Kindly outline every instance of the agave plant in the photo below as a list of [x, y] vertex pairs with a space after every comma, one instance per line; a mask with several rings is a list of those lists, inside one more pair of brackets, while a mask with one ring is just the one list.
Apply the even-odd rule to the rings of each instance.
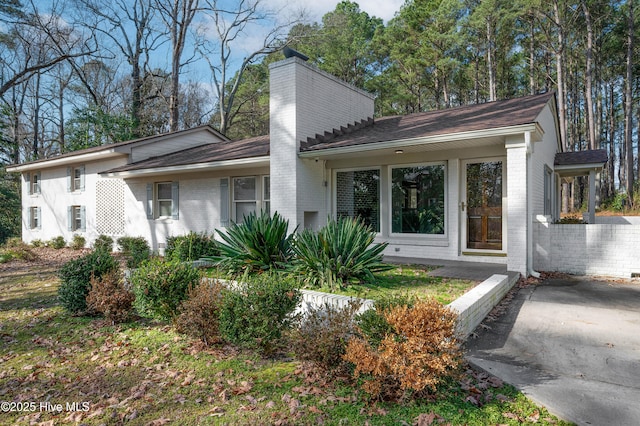
[[292, 234], [288, 235], [288, 221], [276, 212], [272, 217], [267, 212], [262, 212], [258, 215], [253, 212], [244, 217], [243, 223], [239, 224], [234, 223], [224, 232], [218, 231], [218, 234], [223, 241], [218, 244], [220, 255], [206, 258], [205, 259], [213, 261], [220, 267], [227, 270], [232, 274], [252, 273], [276, 269], [284, 269], [292, 254]]
[[382, 263], [382, 253], [388, 243], [374, 243], [375, 234], [369, 226], [365, 225], [363, 221], [357, 218], [342, 217], [337, 220], [329, 219], [327, 225], [316, 233], [309, 230], [305, 230], [296, 235], [293, 246], [295, 257], [293, 261], [293, 269], [302, 276], [302, 280], [307, 284], [313, 286], [327, 286], [332, 289], [337, 286], [341, 287], [351, 282], [374, 281], [373, 272], [390, 269], [389, 265]]

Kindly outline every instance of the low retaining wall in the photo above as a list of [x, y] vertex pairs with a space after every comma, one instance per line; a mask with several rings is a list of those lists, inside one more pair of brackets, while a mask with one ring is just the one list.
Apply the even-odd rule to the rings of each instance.
[[629, 278], [640, 273], [640, 253], [638, 246], [640, 239], [640, 225], [626, 224], [555, 224], [537, 220], [533, 225], [534, 243], [534, 269], [542, 271], [554, 271], [582, 275], [599, 275]]
[[374, 307], [374, 300], [356, 298], [334, 294], [301, 289], [302, 299], [301, 305], [299, 311], [304, 312], [308, 306], [309, 307], [319, 308], [326, 304], [338, 308], [346, 307], [353, 300], [359, 300], [362, 304], [357, 313], [363, 312]]
[[458, 313], [458, 331], [461, 336], [466, 339], [484, 319], [491, 310], [501, 301], [504, 296], [513, 286], [519, 277], [516, 274], [510, 278], [508, 275], [495, 274], [472, 289], [448, 305], [452, 309]]

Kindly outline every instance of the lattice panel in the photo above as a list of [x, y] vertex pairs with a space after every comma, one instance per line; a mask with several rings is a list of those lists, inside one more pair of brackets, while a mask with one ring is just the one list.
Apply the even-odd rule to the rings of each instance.
[[124, 181], [120, 179], [103, 179], [96, 182], [96, 229], [99, 234], [114, 235], [119, 235], [124, 234], [125, 230], [124, 195]]

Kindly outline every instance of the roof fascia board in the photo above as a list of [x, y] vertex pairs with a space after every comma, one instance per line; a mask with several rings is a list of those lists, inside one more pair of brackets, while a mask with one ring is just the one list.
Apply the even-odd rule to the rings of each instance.
[[54, 158], [45, 160], [5, 167], [8, 172], [22, 172], [55, 167], [101, 160], [126, 155], [126, 153], [118, 152], [114, 149], [108, 149], [89, 153], [81, 154], [74, 156], [67, 156], [59, 158]]
[[135, 170], [116, 172], [108, 172], [100, 173], [100, 176], [112, 178], [130, 178], [165, 174], [191, 172], [211, 170], [227, 167], [247, 166], [254, 165], [261, 163], [269, 163], [269, 156], [262, 156], [260, 157], [254, 157], [246, 159], [229, 160], [194, 164], [174, 166], [158, 167]]
[[540, 140], [543, 133], [544, 133], [538, 123], [531, 123], [522, 125], [497, 128], [485, 130], [453, 133], [433, 136], [389, 141], [355, 145], [340, 147], [306, 151], [299, 153], [299, 157], [304, 158], [314, 158], [323, 155], [327, 155], [339, 153], [351, 153], [405, 147], [419, 145], [427, 145], [450, 142], [467, 139], [474, 139], [490, 137], [499, 137], [506, 136], [528, 132], [533, 132], [536, 136], [534, 140]]
[[603, 168], [606, 162], [596, 162], [594, 163], [583, 163], [567, 165], [555, 165], [553, 169], [557, 172], [569, 172], [587, 170], [585, 171], [592, 170], [598, 170]]

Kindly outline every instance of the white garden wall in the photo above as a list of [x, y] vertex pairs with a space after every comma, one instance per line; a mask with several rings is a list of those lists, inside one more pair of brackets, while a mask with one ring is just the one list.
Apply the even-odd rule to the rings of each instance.
[[554, 271], [584, 275], [599, 275], [629, 278], [640, 272], [640, 251], [637, 246], [640, 239], [640, 225], [626, 224], [557, 224], [549, 223], [542, 219], [534, 221], [534, 268], [539, 271]]

